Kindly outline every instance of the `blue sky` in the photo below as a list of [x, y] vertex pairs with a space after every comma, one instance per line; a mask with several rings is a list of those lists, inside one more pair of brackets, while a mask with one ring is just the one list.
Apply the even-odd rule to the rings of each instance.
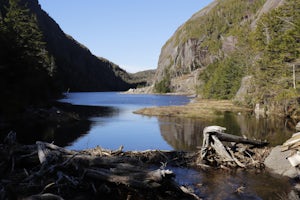
[[156, 68], [161, 48], [177, 29], [181, 25], [191, 17], [195, 13], [213, 1], [211, 0], [90, 0], [86, 1], [80, 0], [39, 0], [41, 6], [60, 26], [65, 33], [70, 35], [79, 42], [88, 47], [93, 54], [97, 56], [103, 57], [113, 62], [129, 72], [134, 72]]

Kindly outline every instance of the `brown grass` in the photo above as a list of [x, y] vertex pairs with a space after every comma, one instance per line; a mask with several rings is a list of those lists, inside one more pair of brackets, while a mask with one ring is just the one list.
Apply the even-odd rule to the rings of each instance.
[[251, 109], [244, 107], [236, 105], [231, 101], [229, 100], [213, 100], [199, 99], [195, 99], [194, 101], [186, 105], [180, 106], [172, 106], [154, 107], [144, 108], [136, 111], [133, 113], [151, 116], [167, 116], [178, 117], [201, 118], [213, 118], [218, 116], [222, 112], [228, 111], [235, 112], [247, 112], [251, 111]]

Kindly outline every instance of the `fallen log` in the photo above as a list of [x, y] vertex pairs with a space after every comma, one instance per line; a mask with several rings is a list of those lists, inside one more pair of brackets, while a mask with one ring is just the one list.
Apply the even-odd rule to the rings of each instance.
[[229, 142], [233, 142], [237, 143], [248, 144], [256, 146], [265, 146], [269, 144], [267, 141], [263, 141], [250, 139], [243, 137], [225, 133], [226, 128], [218, 126], [209, 126], [205, 128], [204, 129], [203, 134], [206, 135], [206, 134], [211, 135], [215, 135], [220, 141]]
[[87, 169], [85, 173], [86, 178], [87, 177], [94, 178], [101, 181], [105, 181], [127, 185], [129, 187], [139, 188], [144, 189], [151, 189], [160, 187], [164, 183], [161, 181], [166, 181], [166, 179], [170, 179], [167, 181], [171, 181], [171, 179], [175, 176], [172, 171], [168, 170], [162, 170], [160, 169], [152, 171], [131, 173], [124, 175], [112, 175], [110, 171], [106, 170], [99, 170]]

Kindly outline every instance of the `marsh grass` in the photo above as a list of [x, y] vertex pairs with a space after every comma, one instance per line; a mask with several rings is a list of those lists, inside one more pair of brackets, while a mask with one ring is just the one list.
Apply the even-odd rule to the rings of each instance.
[[186, 105], [180, 106], [171, 106], [153, 107], [145, 108], [138, 110], [133, 113], [151, 116], [166, 116], [177, 117], [198, 118], [212, 119], [218, 117], [227, 111], [232, 112], [248, 112], [252, 111], [249, 108], [235, 105], [233, 101], [227, 100], [215, 100], [199, 99], [195, 99], [194, 101]]

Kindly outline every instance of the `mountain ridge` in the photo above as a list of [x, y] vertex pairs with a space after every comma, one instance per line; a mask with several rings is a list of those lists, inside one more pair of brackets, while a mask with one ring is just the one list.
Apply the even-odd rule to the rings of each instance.
[[68, 90], [73, 91], [123, 91], [135, 86], [135, 84], [130, 83], [126, 80], [122, 79], [125, 77], [118, 76], [121, 74], [129, 79], [124, 70], [115, 64], [105, 59], [99, 58], [91, 53], [89, 49], [73, 38], [69, 35], [65, 34], [58, 24], [41, 8], [41, 6], [37, 0], [21, 0], [21, 4], [27, 6], [33, 14], [37, 15], [37, 20], [44, 35], [48, 51], [52, 54], [55, 59], [55, 62], [58, 67], [57, 72], [60, 81], [64, 91]]

